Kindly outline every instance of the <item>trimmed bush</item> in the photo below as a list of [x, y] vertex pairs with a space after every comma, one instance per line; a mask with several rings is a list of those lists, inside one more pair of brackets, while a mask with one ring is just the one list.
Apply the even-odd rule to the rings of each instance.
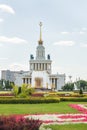
[[61, 96], [60, 101], [66, 101], [79, 102], [87, 102], [87, 97], [62, 97]]
[[0, 130], [39, 130], [39, 128], [42, 123], [41, 121], [37, 120], [30, 119], [26, 118], [20, 118], [18, 119], [14, 116], [7, 117], [5, 116], [0, 116]]
[[5, 99], [0, 98], [0, 104], [32, 104], [45, 103], [59, 103], [60, 99], [58, 98], [13, 98], [9, 99], [11, 98]]
[[26, 93], [21, 93], [16, 97], [23, 98], [27, 98], [28, 96], [27, 97]]

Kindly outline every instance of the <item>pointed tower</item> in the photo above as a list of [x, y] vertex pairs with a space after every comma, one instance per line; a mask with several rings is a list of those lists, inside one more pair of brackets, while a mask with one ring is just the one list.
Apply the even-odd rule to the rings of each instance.
[[64, 86], [65, 80], [65, 74], [59, 75], [61, 74], [52, 74], [51, 71], [51, 64], [52, 62], [50, 58], [50, 57], [49, 53], [46, 58], [45, 55], [45, 47], [43, 46], [42, 33], [42, 23], [41, 21], [39, 25], [40, 29], [40, 36], [37, 47], [36, 48], [36, 54], [35, 59], [33, 55], [30, 55], [30, 59], [29, 63], [30, 65], [30, 69], [29, 73], [24, 76], [23, 79], [23, 83], [26, 83], [31, 85], [31, 87], [33, 87], [38, 90], [40, 89], [41, 90], [47, 89], [56, 90], [61, 90], [62, 86]]
[[33, 71], [48, 71], [46, 72], [51, 73], [51, 63], [52, 61], [50, 59], [50, 55], [47, 56], [47, 60], [45, 57], [45, 47], [43, 46], [42, 35], [42, 22], [39, 23], [40, 29], [40, 37], [38, 42], [38, 46], [36, 48], [36, 55], [35, 59], [33, 55], [30, 56], [30, 70]]
[[39, 26], [40, 24], [40, 38], [38, 42], [38, 45], [36, 49], [36, 60], [45, 60], [45, 49], [43, 45], [42, 36], [42, 22], [40, 22]]
[[40, 46], [41, 45], [43, 44], [42, 37], [42, 23], [41, 21], [39, 25], [40, 27], [40, 38], [38, 42]]

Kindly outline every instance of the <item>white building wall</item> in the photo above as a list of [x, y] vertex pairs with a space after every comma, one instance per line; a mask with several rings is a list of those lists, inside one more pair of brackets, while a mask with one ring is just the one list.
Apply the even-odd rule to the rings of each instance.
[[16, 74], [18, 73], [14, 74], [15, 78], [15, 81], [14, 82], [18, 87], [22, 85], [23, 84], [23, 80], [22, 79], [23, 75], [21, 74]]
[[1, 79], [3, 79], [7, 81], [8, 80], [15, 83], [15, 85], [21, 86], [23, 82], [22, 78], [24, 74], [28, 74], [30, 72], [28, 71], [14, 71], [6, 70], [2, 70], [1, 75]]
[[33, 71], [32, 74], [32, 87], [35, 87], [35, 78], [42, 78], [43, 79], [43, 83], [42, 87], [45, 88], [47, 88], [47, 83], [48, 85], [49, 90], [51, 88], [50, 83], [49, 76], [47, 72], [45, 71]]
[[62, 90], [62, 88], [65, 84], [65, 75], [60, 76], [62, 75], [58, 76], [57, 85], [57, 90]]

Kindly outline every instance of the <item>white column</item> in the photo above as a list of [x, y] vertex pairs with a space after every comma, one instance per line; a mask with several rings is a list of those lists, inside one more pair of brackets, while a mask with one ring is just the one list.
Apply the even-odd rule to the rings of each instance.
[[25, 79], [25, 85], [26, 83], [26, 77]]
[[38, 63], [36, 63], [36, 70], [38, 70]]
[[37, 71], [38, 69], [38, 62], [37, 64]]
[[47, 63], [45, 63], [46, 69], [47, 71]]
[[55, 80], [54, 78], [54, 90], [55, 88], [56, 78]]
[[42, 69], [43, 65], [41, 62], [41, 71], [43, 68]]
[[40, 63], [38, 63], [38, 70], [40, 70]]
[[54, 82], [55, 84], [54, 79], [53, 77], [52, 89], [54, 89]]
[[44, 63], [42, 64], [43, 66], [43, 71], [44, 69]]
[[52, 83], [53, 85], [52, 81], [52, 77], [51, 80], [51, 90], [52, 88]]
[[36, 62], [35, 64], [35, 71], [36, 69]]
[[33, 71], [34, 69], [35, 71], [35, 67], [34, 66], [35, 66], [33, 62]]
[[46, 64], [44, 62], [44, 70], [46, 70]]
[[46, 70], [48, 70], [48, 64], [46, 64]]
[[28, 85], [29, 83], [29, 77], [28, 79]]
[[57, 91], [58, 89], [58, 85], [59, 81], [58, 83], [58, 77], [57, 80]]

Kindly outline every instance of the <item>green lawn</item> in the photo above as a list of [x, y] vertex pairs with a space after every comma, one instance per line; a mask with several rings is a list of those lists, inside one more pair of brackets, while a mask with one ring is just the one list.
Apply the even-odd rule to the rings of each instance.
[[[18, 114], [29, 114], [44, 113], [79, 113], [78, 111], [68, 106], [70, 105], [67, 104], [74, 104], [76, 103], [74, 102], [59, 102], [61, 103], [57, 103], [41, 104], [0, 104], [0, 113], [1, 115], [5, 114], [3, 115]], [[87, 128], [87, 124], [70, 124], [68, 125], [50, 125], [49, 127], [53, 130], [86, 130]], [[85, 103], [83, 102], [77, 102], [76, 104], [86, 104], [86, 101]], [[47, 125], [46, 127], [48, 127]]]
[[53, 125], [47, 126], [44, 128], [51, 128], [53, 130], [87, 130], [87, 124], [70, 124], [66, 125]]
[[32, 113], [30, 114], [43, 113], [79, 113], [77, 110], [73, 109], [67, 105], [72, 103], [74, 102], [59, 102], [61, 103], [56, 103], [42, 104], [0, 104], [0, 114], [6, 114], [4, 115], [13, 114], [27, 114]]

